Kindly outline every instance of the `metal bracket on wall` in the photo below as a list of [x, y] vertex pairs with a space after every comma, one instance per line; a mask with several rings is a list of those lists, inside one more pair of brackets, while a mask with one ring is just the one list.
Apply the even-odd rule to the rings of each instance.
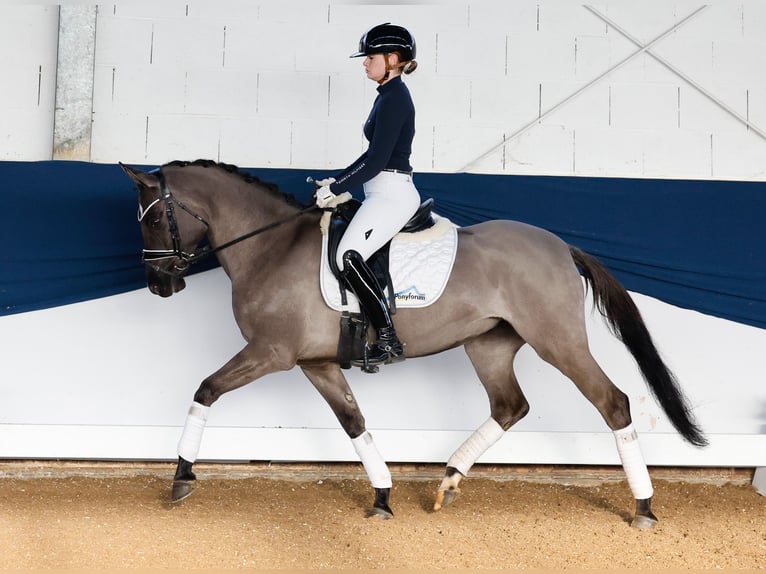
[[[762, 138], [766, 140], [766, 133], [755, 125], [748, 119], [739, 114], [726, 104], [678, 69], [650, 50], [646, 49], [646, 53], [668, 69], [718, 106], [732, 116], [756, 133]], [[625, 30], [594, 8], [590, 6], [583, 6], [589, 11], [604, 22], [640, 48], [644, 47], [640, 40], [634, 37]]]

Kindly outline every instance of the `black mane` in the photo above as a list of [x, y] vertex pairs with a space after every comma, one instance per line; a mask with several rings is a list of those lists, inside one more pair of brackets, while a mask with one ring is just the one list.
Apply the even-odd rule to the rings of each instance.
[[278, 185], [274, 183], [261, 180], [260, 178], [246, 171], [242, 170], [235, 165], [218, 162], [207, 159], [199, 159], [192, 161], [176, 160], [166, 163], [161, 167], [178, 167], [197, 166], [205, 168], [215, 167], [229, 173], [236, 175], [249, 184], [256, 185], [265, 189], [272, 194], [283, 199], [286, 203], [295, 207], [302, 208], [307, 207], [291, 194], [281, 191]]

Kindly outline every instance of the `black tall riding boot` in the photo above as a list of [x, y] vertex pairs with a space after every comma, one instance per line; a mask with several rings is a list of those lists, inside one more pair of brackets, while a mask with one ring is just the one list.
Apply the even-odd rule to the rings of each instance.
[[377, 341], [368, 349], [366, 363], [372, 365], [383, 363], [387, 364], [404, 360], [404, 349], [396, 334], [385, 298], [382, 290], [374, 275], [359, 253], [355, 251], [348, 251], [343, 255], [344, 268], [342, 274], [345, 281], [348, 286], [356, 296], [377, 332]]

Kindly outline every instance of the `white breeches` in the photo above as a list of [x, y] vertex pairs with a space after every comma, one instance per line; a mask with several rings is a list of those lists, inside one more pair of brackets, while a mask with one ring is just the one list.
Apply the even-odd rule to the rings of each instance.
[[420, 205], [420, 196], [410, 175], [384, 171], [364, 184], [365, 199], [349, 225], [338, 246], [336, 261], [339, 269], [343, 269], [343, 254], [350, 250], [357, 251], [365, 261], [397, 234], [415, 213]]

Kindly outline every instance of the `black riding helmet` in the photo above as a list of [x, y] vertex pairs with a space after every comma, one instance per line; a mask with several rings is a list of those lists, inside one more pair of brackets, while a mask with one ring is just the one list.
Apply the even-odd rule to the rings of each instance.
[[380, 53], [385, 54], [393, 52], [399, 52], [402, 62], [407, 62], [415, 59], [416, 55], [416, 46], [414, 38], [406, 28], [388, 23], [384, 23], [373, 27], [364, 34], [360, 39], [358, 52], [352, 54], [350, 57], [358, 57]]

